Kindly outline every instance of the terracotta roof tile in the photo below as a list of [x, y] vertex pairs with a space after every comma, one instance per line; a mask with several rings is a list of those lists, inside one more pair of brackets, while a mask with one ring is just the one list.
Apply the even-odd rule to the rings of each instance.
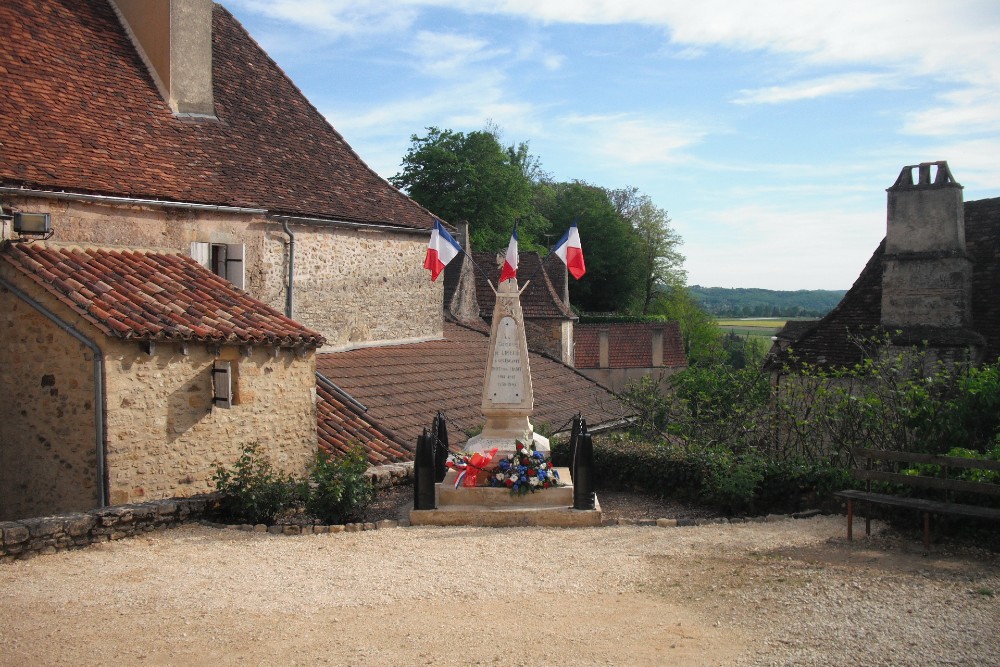
[[399, 438], [366, 414], [365, 409], [322, 374], [317, 373], [317, 429], [319, 448], [334, 455], [346, 453], [356, 446], [362, 446], [371, 465], [381, 465], [413, 460], [415, 444], [411, 445]]
[[[526, 319], [544, 318], [559, 319], [569, 319], [577, 317], [562, 299], [561, 293], [557, 292], [549, 276], [549, 272], [554, 267], [545, 265], [538, 252], [520, 252], [518, 260], [518, 283], [522, 288], [529, 279], [531, 283], [521, 296], [522, 311]], [[482, 318], [490, 320], [497, 299], [487, 280], [487, 276], [495, 288], [498, 282], [500, 271], [495, 253], [477, 252], [470, 253], [483, 272], [475, 271], [476, 281], [476, 292]]]
[[602, 330], [607, 330], [609, 338], [609, 368], [647, 368], [652, 366], [652, 339], [654, 329], [663, 329], [663, 367], [685, 367], [687, 363], [678, 322], [665, 322], [661, 324], [643, 323], [590, 323], [574, 325], [574, 357], [576, 368], [600, 368], [599, 335]]
[[[852, 341], [852, 337], [868, 337], [879, 331], [881, 320], [882, 281], [885, 244], [883, 240], [853, 285], [836, 308], [822, 319], [803, 329], [798, 324], [784, 330], [778, 336], [791, 341], [791, 352], [772, 351], [766, 363], [768, 369], [778, 369], [793, 356], [799, 361], [829, 367], [845, 367], [861, 361], [861, 349]], [[1000, 198], [964, 202], [964, 216], [967, 251], [973, 264], [971, 297], [973, 330], [984, 337], [986, 342], [985, 357], [988, 362], [1000, 357], [1000, 304], [996, 297], [1000, 290]]]
[[181, 255], [133, 251], [49, 247], [39, 244], [15, 244], [7, 242], [0, 246], [0, 260], [15, 268], [108, 335], [116, 338], [159, 341], [193, 341], [226, 344], [255, 344], [283, 347], [318, 348], [325, 342], [321, 335], [302, 326], [207, 270], [192, 259]]
[[[481, 400], [489, 338], [484, 333], [462, 325], [446, 322], [443, 340], [396, 346], [364, 348], [352, 351], [317, 355], [317, 370], [368, 407], [367, 415], [395, 433], [403, 442], [414, 443], [424, 427], [428, 427], [437, 411], [444, 411], [449, 423], [449, 434], [452, 445], [461, 445], [467, 439], [462, 430], [482, 425]], [[530, 360], [535, 400], [535, 410], [531, 420], [536, 427], [546, 424], [553, 429], [564, 427], [577, 412], [581, 412], [592, 426], [612, 423], [629, 414], [627, 408], [605, 388], [566, 366], [541, 355], [530, 353]]]
[[173, 116], [107, 0], [0, 2], [0, 21], [5, 33], [0, 48], [0, 133], [3, 137], [4, 158], [0, 163], [0, 183], [11, 186], [267, 209], [271, 212], [430, 230], [433, 216], [371, 170], [225, 8], [215, 4], [213, 15], [213, 79], [216, 119], [192, 120]]

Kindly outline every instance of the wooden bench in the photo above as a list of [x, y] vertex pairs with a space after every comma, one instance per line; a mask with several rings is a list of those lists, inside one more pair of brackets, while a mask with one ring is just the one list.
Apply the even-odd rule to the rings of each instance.
[[[985, 519], [1000, 520], [1000, 508], [951, 502], [954, 492], [981, 494], [985, 496], [1000, 497], [1000, 484], [953, 479], [949, 478], [949, 471], [972, 469], [1000, 471], [1000, 461], [964, 458], [908, 452], [853, 448], [851, 452], [856, 463], [865, 462], [863, 468], [855, 467], [852, 471], [855, 477], [865, 481], [865, 490], [842, 490], [833, 495], [847, 499], [847, 538], [853, 540], [854, 501], [865, 501], [868, 505], [865, 518], [866, 535], [870, 535], [871, 505], [876, 504], [913, 509], [922, 512], [924, 520], [924, 546], [927, 551], [930, 547], [930, 518], [931, 514], [964, 516]], [[872, 482], [884, 482], [939, 491], [945, 500], [915, 498], [872, 492]], [[932, 464], [940, 467], [940, 477], [909, 475], [899, 472], [899, 467], [910, 468], [913, 464]]]

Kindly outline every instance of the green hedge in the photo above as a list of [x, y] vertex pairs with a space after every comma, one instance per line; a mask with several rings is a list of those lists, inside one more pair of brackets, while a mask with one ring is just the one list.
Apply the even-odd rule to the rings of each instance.
[[[848, 471], [830, 462], [811, 462], [803, 460], [772, 460], [756, 454], [736, 455], [722, 448], [699, 448], [651, 442], [619, 434], [594, 440], [595, 482], [599, 488], [642, 492], [689, 502], [699, 502], [733, 515], [799, 511], [803, 509], [833, 506], [832, 492], [855, 485]], [[569, 466], [568, 443], [558, 442], [553, 445], [553, 459], [556, 465]]]

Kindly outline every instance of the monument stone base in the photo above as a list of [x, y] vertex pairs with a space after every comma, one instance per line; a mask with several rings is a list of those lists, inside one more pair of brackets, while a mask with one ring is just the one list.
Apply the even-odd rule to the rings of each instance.
[[[463, 448], [463, 451], [486, 453], [496, 446], [498, 450], [493, 462], [490, 467], [494, 467], [503, 458], [516, 451], [517, 438], [502, 435], [498, 436], [483, 433], [469, 439]], [[549, 439], [536, 433], [532, 433], [532, 442], [538, 452], [550, 452]], [[524, 438], [520, 438], [523, 443]]]
[[572, 527], [592, 527], [601, 525], [602, 516], [599, 503], [595, 503], [596, 510], [573, 510], [573, 489], [568, 468], [556, 468], [564, 485], [521, 495], [511, 493], [509, 489], [500, 487], [455, 487], [456, 471], [449, 471], [444, 481], [435, 485], [437, 510], [410, 510], [410, 525], [510, 527], [515, 526]]

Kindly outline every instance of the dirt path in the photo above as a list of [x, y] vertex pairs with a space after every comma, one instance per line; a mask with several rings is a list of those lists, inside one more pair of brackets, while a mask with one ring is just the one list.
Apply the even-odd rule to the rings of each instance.
[[507, 665], [667, 665], [809, 664], [813, 665], [1000, 665], [1000, 563], [995, 555], [970, 552], [923, 557], [904, 542], [883, 539], [847, 544], [843, 539], [843, 518], [823, 517], [806, 520], [683, 528], [621, 527], [564, 530], [542, 529], [413, 528], [291, 537], [191, 526], [140, 538], [0, 566], [0, 664], [5, 665], [416, 665], [500, 664]]

